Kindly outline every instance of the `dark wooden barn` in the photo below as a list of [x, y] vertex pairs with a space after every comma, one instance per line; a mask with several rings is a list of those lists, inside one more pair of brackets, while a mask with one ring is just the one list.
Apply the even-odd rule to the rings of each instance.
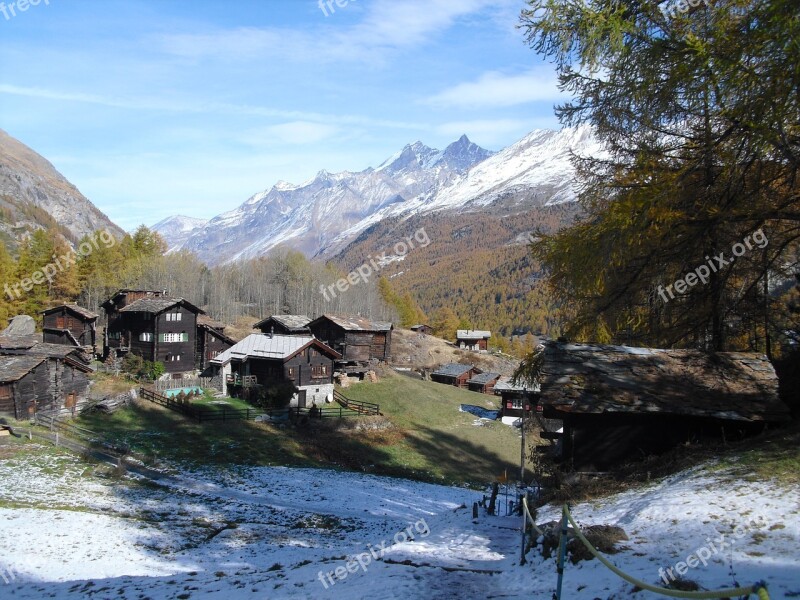
[[43, 312], [43, 327], [44, 341], [50, 343], [89, 347], [92, 353], [97, 353], [96, 340], [96, 325], [99, 315], [72, 303], [51, 308]]
[[491, 331], [473, 330], [457, 330], [456, 343], [460, 348], [475, 351], [488, 351], [488, 341], [491, 336]]
[[307, 324], [310, 330], [314, 336], [342, 355], [341, 363], [352, 363], [365, 364], [372, 360], [387, 361], [391, 355], [391, 338], [393, 327], [392, 323], [388, 322], [371, 321], [365, 318], [354, 316], [324, 315]]
[[272, 333], [282, 335], [293, 335], [310, 336], [310, 330], [308, 326], [311, 321], [310, 318], [304, 315], [273, 315], [253, 325], [254, 329], [258, 329], [263, 333]]
[[410, 327], [410, 330], [424, 335], [433, 335], [433, 328], [426, 324], [418, 324]]
[[501, 377], [494, 386], [493, 391], [495, 395], [500, 397], [500, 405], [501, 409], [500, 414], [501, 418], [512, 418], [517, 419], [521, 417], [523, 413], [523, 404], [526, 408], [526, 419], [538, 404], [539, 396], [539, 386], [528, 387], [520, 385], [514, 385], [510, 377]]
[[27, 418], [36, 412], [53, 411], [74, 407], [86, 400], [89, 384], [88, 374], [92, 372], [89, 362], [90, 358], [80, 348], [41, 342], [36, 335], [16, 338], [0, 337], [0, 413], [11, 415], [18, 419]]
[[205, 314], [199, 314], [197, 318], [197, 351], [196, 360], [197, 368], [202, 371], [208, 368], [212, 359], [231, 347], [237, 342], [224, 333], [225, 326], [221, 323], [215, 321]]
[[547, 342], [541, 381], [541, 401], [544, 417], [562, 420], [564, 432], [558, 442], [558, 455], [567, 469], [598, 471], [607, 470], [624, 461], [662, 452], [682, 443], [722, 437], [729, 440], [759, 432], [769, 425], [787, 421], [790, 417], [788, 407], [779, 400], [777, 376], [768, 358], [754, 353], [707, 353], [694, 350], [671, 350]]
[[501, 375], [497, 373], [486, 372], [475, 375], [467, 381], [468, 390], [485, 394], [492, 394], [495, 386], [500, 376]]
[[432, 381], [461, 388], [467, 388], [469, 380], [480, 372], [472, 365], [468, 365], [457, 363], [451, 363], [443, 365], [431, 373], [430, 377]]
[[289, 335], [252, 334], [211, 360], [211, 364], [222, 377], [224, 393], [237, 393], [240, 388], [250, 385], [268, 386], [283, 381], [291, 382], [300, 390], [290, 405], [301, 407], [309, 406], [313, 403], [321, 404], [333, 395], [333, 374], [335, 361], [341, 358], [340, 354], [314, 337]]
[[[170, 297], [160, 292], [124, 291], [119, 293], [102, 305], [107, 312], [105, 355], [114, 352], [118, 357], [129, 352], [149, 361], [159, 361], [164, 363], [167, 373], [177, 374], [193, 371], [199, 367], [196, 363], [197, 349], [197, 318], [203, 311], [184, 299]], [[130, 303], [130, 298], [137, 298]]]

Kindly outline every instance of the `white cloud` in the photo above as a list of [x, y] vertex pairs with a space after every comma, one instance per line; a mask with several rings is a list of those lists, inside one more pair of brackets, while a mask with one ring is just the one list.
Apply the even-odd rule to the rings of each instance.
[[275, 125], [269, 126], [248, 134], [247, 139], [258, 144], [279, 142], [290, 144], [314, 144], [329, 138], [341, 131], [336, 126], [308, 121], [293, 121]]
[[557, 86], [558, 82], [556, 73], [550, 66], [530, 70], [523, 73], [509, 75], [494, 71], [485, 72], [475, 81], [460, 83], [424, 100], [423, 103], [442, 108], [481, 108], [506, 107], [541, 101], [556, 101], [565, 99], [566, 95], [560, 92]]

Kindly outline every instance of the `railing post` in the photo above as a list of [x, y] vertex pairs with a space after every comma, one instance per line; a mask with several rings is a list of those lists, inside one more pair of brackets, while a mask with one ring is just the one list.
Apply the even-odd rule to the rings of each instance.
[[555, 600], [561, 600], [562, 585], [567, 542], [568, 524], [567, 511], [568, 509], [566, 503], [562, 508], [561, 531], [557, 567], [558, 579]]

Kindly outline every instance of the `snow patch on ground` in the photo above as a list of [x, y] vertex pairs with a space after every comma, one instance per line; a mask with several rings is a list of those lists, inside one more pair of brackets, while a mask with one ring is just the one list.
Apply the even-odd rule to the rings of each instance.
[[[45, 454], [0, 460], [0, 569], [16, 574], [7, 586], [0, 580], [0, 596], [24, 600], [52, 597], [67, 600], [91, 597], [128, 599], [209, 598], [406, 598], [551, 597], [556, 581], [555, 562], [531, 549], [526, 566], [519, 566], [519, 517], [472, 517], [472, 504], [483, 496], [480, 492], [370, 475], [323, 470], [235, 466], [182, 473], [161, 487], [131, 478], [94, 477], [80, 458]], [[775, 599], [800, 592], [800, 496], [797, 491], [762, 482], [737, 481], [724, 472], [697, 468], [651, 485], [600, 501], [575, 505], [572, 512], [581, 525], [604, 524], [622, 526], [630, 538], [612, 560], [630, 574], [657, 585], [660, 567], [669, 568], [721, 535], [734, 543], [685, 575], [708, 589], [732, 586], [731, 567], [742, 586], [765, 578]], [[565, 598], [656, 598], [652, 594], [637, 592], [594, 560], [567, 566], [564, 582]], [[539, 509], [539, 523], [558, 519], [558, 506]], [[731, 535], [741, 524], [750, 524], [741, 538]], [[366, 563], [365, 552], [379, 557]]]

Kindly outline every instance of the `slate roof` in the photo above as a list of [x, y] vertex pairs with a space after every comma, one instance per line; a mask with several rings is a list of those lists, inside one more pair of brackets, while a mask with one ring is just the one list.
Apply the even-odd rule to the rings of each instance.
[[76, 304], [65, 304], [63, 305], [57, 306], [44, 311], [42, 314], [47, 315], [59, 311], [63, 308], [66, 308], [88, 320], [95, 320], [100, 316]]
[[234, 359], [242, 360], [249, 358], [285, 359], [313, 343], [325, 349], [332, 356], [341, 357], [341, 355], [312, 336], [306, 336], [272, 335], [260, 333], [255, 333], [248, 336], [210, 361], [214, 365], [224, 365]]
[[197, 325], [214, 329], [220, 330], [225, 328], [224, 324], [215, 320], [207, 314], [200, 314], [197, 318]]
[[530, 386], [513, 385], [511, 377], [501, 377], [494, 387], [495, 393], [504, 392], [524, 392], [526, 391], [536, 393], [540, 391], [540, 386], [537, 384]]
[[25, 376], [32, 370], [46, 360], [46, 357], [34, 355], [11, 355], [7, 356], [0, 356], [0, 381], [5, 383], [17, 381]]
[[728, 352], [708, 353], [696, 350], [655, 349], [600, 345], [551, 342], [545, 345], [545, 357], [541, 380], [541, 404], [565, 413], [595, 414], [624, 412], [635, 413], [662, 413], [744, 421], [780, 421], [789, 419], [789, 408], [779, 400], [777, 375], [766, 356], [753, 353]]
[[487, 339], [491, 337], [491, 332], [483, 330], [457, 330], [457, 340], [474, 340]]
[[187, 301], [181, 298], [167, 297], [153, 297], [151, 298], [141, 298], [121, 308], [119, 312], [143, 312], [157, 314], [165, 311], [179, 304], [187, 308], [193, 312], [204, 313], [204, 311]]
[[259, 328], [263, 325], [272, 320], [282, 325], [289, 331], [302, 332], [308, 332], [308, 325], [312, 319], [305, 315], [273, 315], [260, 321], [254, 325], [254, 328]]
[[485, 385], [491, 383], [495, 381], [500, 377], [499, 373], [484, 372], [480, 374], [476, 375], [466, 383], [471, 384]]
[[374, 321], [358, 316], [344, 315], [333, 315], [325, 314], [311, 323], [313, 323], [326, 318], [346, 330], [351, 331], [383, 332], [390, 331], [393, 327], [392, 322]]
[[432, 375], [436, 375], [452, 377], [459, 377], [475, 367], [472, 365], [467, 365], [459, 363], [449, 363], [442, 366], [438, 369], [430, 374]]

